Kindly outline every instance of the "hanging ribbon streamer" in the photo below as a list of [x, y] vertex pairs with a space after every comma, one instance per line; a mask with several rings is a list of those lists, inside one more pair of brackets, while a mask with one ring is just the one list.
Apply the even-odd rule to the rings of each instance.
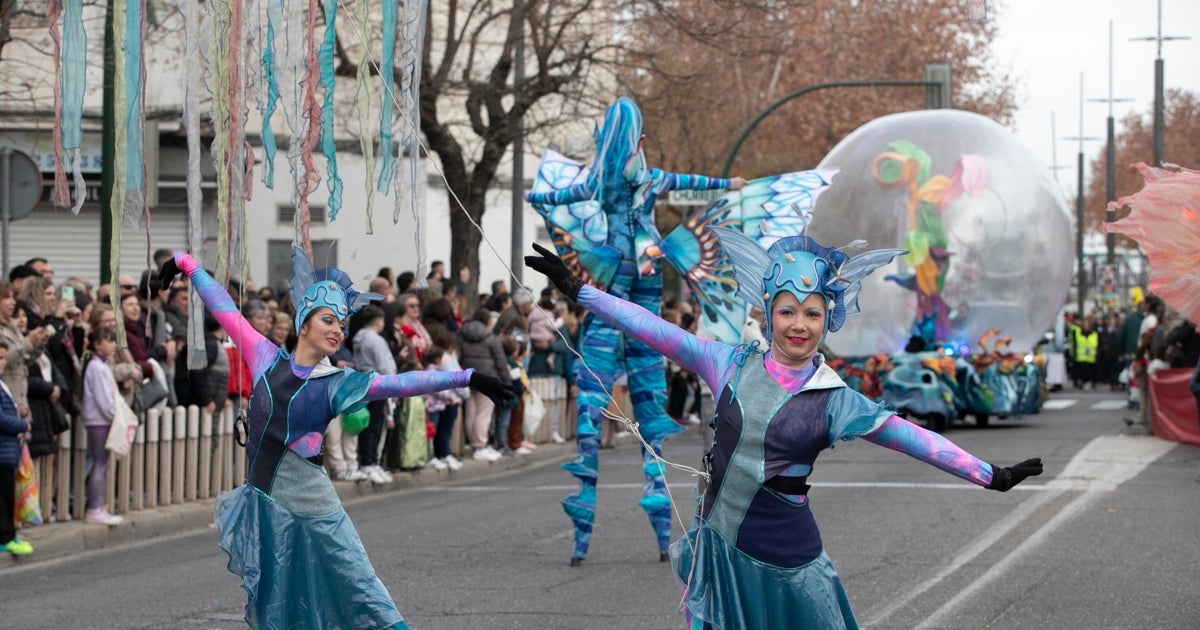
[[[275, 54], [276, 36], [283, 26], [283, 0], [267, 0], [267, 19], [266, 38], [262, 48], [262, 68], [263, 80], [260, 86], [260, 108], [263, 114], [263, 120], [261, 136], [264, 153], [263, 178], [264, 185], [268, 188], [274, 189], [275, 158], [277, 150], [275, 135], [271, 125], [271, 120], [280, 97], [279, 88], [276, 77], [276, 59]], [[262, 94], [265, 90], [265, 101], [262, 100]]]
[[[125, 188], [122, 204], [122, 214], [125, 225], [136, 226], [140, 220], [147, 220], [144, 151], [144, 82], [145, 78], [143, 49], [145, 17], [145, 2], [135, 0], [124, 3], [124, 32], [121, 46], [114, 49], [123, 53], [124, 75], [123, 79], [124, 93], [125, 162], [124, 166]], [[114, 232], [118, 231], [122, 224], [114, 222]], [[115, 109], [121, 115], [122, 107]]]
[[[63, 207], [70, 206], [74, 214], [79, 213], [86, 197], [86, 188], [81, 170], [82, 129], [81, 125], [84, 95], [86, 84], [86, 56], [87, 38], [83, 23], [83, 0], [65, 0], [62, 4], [60, 72], [56, 89], [56, 114], [58, 110], [58, 97], [61, 92], [61, 114], [57, 125], [55, 143], [55, 188], [52, 204]], [[67, 153], [70, 157], [75, 193], [75, 204], [70, 203], [65, 174]]]
[[405, 3], [403, 10], [400, 97], [401, 130], [399, 144], [402, 159], [396, 163], [394, 223], [398, 223], [401, 210], [408, 207], [417, 228], [413, 230], [414, 249], [417, 253], [417, 274], [420, 278], [425, 264], [421, 235], [419, 213], [419, 184], [420, 154], [419, 139], [420, 125], [419, 102], [419, 89], [421, 74], [421, 55], [423, 47], [428, 0], [416, 0]]
[[301, 198], [301, 183], [304, 178], [303, 148], [302, 142], [306, 132], [306, 119], [304, 105], [304, 87], [301, 83], [307, 70], [306, 62], [311, 41], [308, 37], [305, 10], [308, 5], [298, 0], [294, 0], [284, 5], [283, 42], [276, 40], [274, 56], [279, 74], [278, 86], [283, 109], [290, 135], [287, 155], [293, 183], [293, 204], [296, 210], [294, 217], [295, 239], [311, 257], [311, 242], [308, 235], [308, 224], [309, 220], [307, 198]]
[[[188, 250], [195, 257], [202, 258], [203, 241], [202, 226], [203, 193], [201, 187], [202, 177], [200, 167], [201, 144], [200, 139], [200, 98], [203, 82], [199, 63], [184, 63], [184, 123], [186, 130], [188, 153], [186, 184], [188, 227]], [[203, 332], [204, 306], [193, 286], [189, 289], [188, 348], [187, 363], [189, 369], [204, 369], [207, 365]], [[198, 10], [198, 3], [193, 0], [179, 0], [179, 9], [183, 16], [185, 28], [185, 59], [196, 60], [201, 58], [201, 29]]]
[[[113, 49], [118, 56], [113, 72], [113, 94], [115, 111], [112, 189], [109, 197], [111, 225], [109, 273], [111, 280], [109, 288], [110, 303], [119, 306], [120, 298], [118, 282], [121, 251], [121, 235], [123, 224], [123, 210], [126, 185], [126, 165], [128, 136], [126, 110], [127, 93], [125, 88], [126, 68], [120, 56], [124, 50], [126, 33], [124, 28], [125, 0], [113, 0]], [[127, 347], [123, 317], [116, 317], [116, 330], [118, 343], [121, 348]]]
[[[369, 60], [369, 49], [364, 43], [361, 47], [356, 76], [356, 107], [358, 119], [360, 146], [365, 163], [366, 225], [366, 234], [373, 234], [373, 218], [374, 192], [372, 184], [374, 165], [374, 155], [369, 117], [370, 113]], [[356, 17], [359, 24], [366, 24], [368, 16], [367, 0], [356, 0], [355, 7]]]
[[210, 149], [216, 176], [216, 205], [218, 220], [216, 277], [226, 281], [230, 276], [229, 243], [230, 225], [231, 161], [229, 138], [232, 104], [228, 98], [231, 81], [229, 63], [231, 9], [228, 0], [211, 0], [205, 4], [208, 8], [208, 18], [207, 22], [209, 45], [207, 84], [212, 97], [210, 115], [213, 131], [213, 139]]
[[245, 236], [245, 201], [251, 198], [253, 183], [253, 150], [246, 141], [245, 127], [249, 112], [248, 100], [246, 96], [249, 79], [246, 62], [246, 42], [253, 41], [249, 38], [251, 19], [247, 19], [243, 2], [235, 1], [230, 4], [229, 52], [229, 98], [230, 120], [229, 128], [230, 176], [230, 217], [229, 224], [230, 276], [237, 269], [237, 276], [243, 283], [248, 273], [248, 251]]
[[[55, 121], [62, 121], [63, 116], [62, 107], [62, 59], [61, 36], [59, 24], [63, 8], [60, 0], [49, 0], [47, 12], [48, 30], [53, 42], [54, 69], [55, 75], [54, 102]], [[67, 207], [71, 205], [68, 185], [64, 163], [63, 135], [62, 124], [55, 124], [53, 132], [54, 153], [54, 185], [52, 190], [51, 203], [57, 207]]]
[[[386, 194], [391, 186], [395, 161], [392, 133], [394, 121], [395, 82], [393, 71], [380, 71], [381, 94], [380, 135], [379, 160], [377, 164], [377, 191]], [[397, 11], [399, 0], [382, 0], [381, 49], [381, 68], [392, 68], [394, 63], [397, 31]], [[366, 24], [361, 18], [359, 24]], [[364, 55], [368, 49], [364, 45]]]
[[324, 4], [324, 14], [325, 26], [324, 39], [319, 53], [320, 81], [324, 94], [324, 101], [321, 107], [321, 148], [327, 163], [327, 185], [329, 192], [327, 205], [329, 221], [335, 220], [342, 204], [342, 196], [343, 182], [338, 174], [333, 114], [335, 83], [333, 60], [334, 49], [336, 44], [336, 1], [326, 0]]
[[313, 257], [309, 227], [311, 220], [308, 197], [319, 186], [320, 178], [312, 154], [320, 134], [321, 108], [316, 98], [315, 90], [320, 77], [316, 49], [312, 44], [315, 40], [316, 18], [319, 8], [317, 0], [309, 0], [307, 13], [305, 15], [304, 42], [306, 42], [305, 66], [303, 77], [300, 82], [303, 94], [302, 110], [304, 119], [304, 133], [299, 143], [299, 160], [302, 171], [296, 181], [298, 202], [296, 218], [300, 241], [308, 256]]

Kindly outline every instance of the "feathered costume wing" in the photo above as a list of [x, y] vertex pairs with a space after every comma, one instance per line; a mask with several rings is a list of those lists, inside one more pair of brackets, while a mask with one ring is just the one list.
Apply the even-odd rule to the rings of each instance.
[[1169, 165], [1165, 168], [1156, 168], [1138, 162], [1134, 167], [1144, 176], [1145, 184], [1142, 190], [1111, 203], [1118, 208], [1128, 205], [1133, 209], [1128, 217], [1105, 226], [1108, 231], [1121, 233], [1136, 240], [1148, 257], [1151, 271], [1149, 289], [1194, 323], [1200, 323], [1200, 171]]
[[[614, 276], [622, 257], [621, 252], [607, 244], [607, 217], [596, 198], [566, 205], [551, 206], [537, 203], [531, 204], [544, 221], [558, 254], [573, 273], [588, 283], [596, 282], [603, 286]], [[531, 192], [540, 193], [567, 188], [586, 181], [589, 171], [587, 167], [552, 150], [547, 150], [543, 153]]]
[[719, 228], [737, 231], [762, 249], [769, 247], [781, 238], [802, 234], [810, 221], [817, 197], [829, 186], [837, 168], [789, 173], [752, 180], [738, 191], [731, 191], [691, 215], [664, 238], [660, 246], [664, 257], [680, 272], [699, 301], [704, 329], [716, 339], [728, 343], [741, 343], [742, 330], [749, 308], [746, 302], [735, 299], [739, 282], [732, 264], [711, 228]]

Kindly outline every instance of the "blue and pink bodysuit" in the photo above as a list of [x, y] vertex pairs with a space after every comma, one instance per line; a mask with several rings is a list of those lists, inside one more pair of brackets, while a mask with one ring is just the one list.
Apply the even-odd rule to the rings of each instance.
[[714, 443], [706, 461], [711, 478], [703, 494], [692, 529], [670, 547], [674, 571], [686, 587], [685, 603], [696, 628], [854, 628], [858, 627], [835, 569], [824, 551], [817, 526], [809, 507], [806, 481], [820, 452], [841, 440], [864, 439], [914, 457], [984, 488], [992, 481], [992, 467], [937, 434], [919, 428], [849, 388], [817, 354], [812, 363], [798, 370], [780, 365], [754, 347], [703, 340], [637, 306], [585, 285], [579, 293], [579, 303], [609, 324], [702, 377], [718, 395], [714, 427]]
[[354, 411], [373, 400], [423, 395], [442, 390], [468, 386], [472, 371], [444, 372], [415, 371], [385, 376], [334, 367], [325, 358], [315, 366], [298, 365], [291, 355], [254, 330], [241, 315], [226, 291], [186, 253], [175, 253], [176, 265], [185, 272], [208, 308], [243, 355], [250, 369], [253, 386], [248, 417], [247, 445], [248, 469], [246, 484], [217, 498], [215, 515], [220, 547], [230, 556], [229, 569], [240, 576], [249, 599], [244, 618], [251, 628], [408, 628], [382, 582], [378, 579], [323, 467], [312, 460], [319, 459], [325, 428], [337, 415]]

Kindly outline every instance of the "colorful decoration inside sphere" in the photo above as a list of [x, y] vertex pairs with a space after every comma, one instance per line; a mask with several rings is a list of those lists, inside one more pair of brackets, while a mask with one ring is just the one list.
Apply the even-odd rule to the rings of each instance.
[[984, 116], [955, 110], [930, 110], [885, 116], [860, 127], [835, 147], [818, 167], [841, 169], [836, 182], [818, 201], [808, 234], [832, 246], [866, 238], [870, 248], [904, 248], [910, 253], [862, 282], [862, 313], [850, 331], [830, 334], [826, 343], [840, 356], [863, 356], [901, 351], [912, 336], [968, 350], [983, 333], [994, 327], [1011, 336], [1013, 349], [1030, 349], [1049, 327], [1067, 298], [1073, 263], [1073, 230], [1066, 202], [1049, 169], [1007, 130]]

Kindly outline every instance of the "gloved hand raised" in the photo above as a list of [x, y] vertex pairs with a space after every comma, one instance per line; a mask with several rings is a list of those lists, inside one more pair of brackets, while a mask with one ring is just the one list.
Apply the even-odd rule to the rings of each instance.
[[573, 300], [577, 300], [577, 296], [583, 285], [582, 280], [572, 274], [560, 257], [534, 242], [533, 247], [540, 256], [526, 256], [524, 260], [526, 266], [548, 277], [562, 294]]
[[1043, 471], [1043, 466], [1040, 458], [1033, 458], [1021, 462], [1011, 467], [1000, 467], [992, 464], [993, 474], [992, 480], [986, 488], [1002, 492], [1006, 492], [1028, 477], [1041, 475]]
[[514, 398], [513, 387], [503, 384], [500, 380], [495, 377], [477, 372], [471, 374], [469, 383], [469, 387], [485, 395], [497, 405], [503, 405], [510, 401]]
[[182, 271], [178, 266], [173, 255], [165, 261], [164, 261], [159, 271], [157, 278], [160, 286], [164, 289], [169, 289], [173, 281]]

